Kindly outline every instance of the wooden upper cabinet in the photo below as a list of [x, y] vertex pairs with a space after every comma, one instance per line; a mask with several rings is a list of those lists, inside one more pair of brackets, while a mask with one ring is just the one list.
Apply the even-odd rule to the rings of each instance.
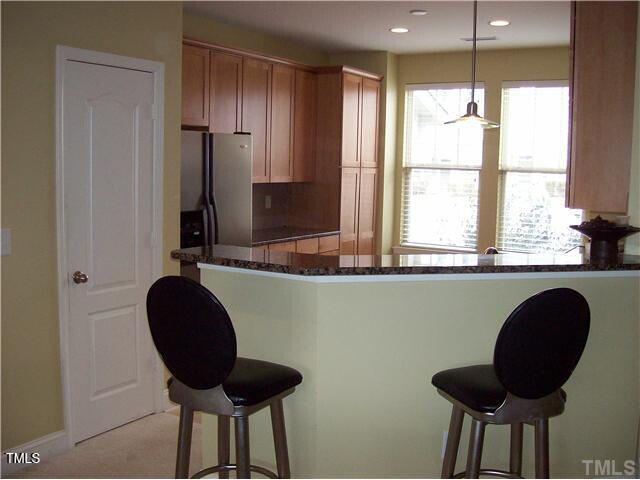
[[376, 207], [378, 174], [378, 169], [374, 168], [361, 168], [360, 175], [358, 218], [358, 244], [357, 251], [358, 255], [375, 254]]
[[268, 183], [270, 176], [270, 152], [269, 137], [271, 117], [271, 63], [243, 57], [242, 119], [241, 126], [242, 131], [251, 133], [253, 144], [253, 156], [252, 179], [253, 183]]
[[378, 138], [379, 118], [380, 82], [372, 79], [364, 78], [362, 82], [361, 130], [361, 151], [360, 162], [362, 167], [377, 167], [378, 163]]
[[360, 121], [361, 117], [360, 110], [361, 106], [362, 86], [363, 81], [362, 77], [350, 74], [344, 74], [343, 79], [343, 105], [342, 136], [342, 144], [341, 165], [355, 167], [360, 166]]
[[293, 170], [295, 182], [310, 182], [314, 180], [315, 174], [315, 145], [316, 129], [317, 75], [311, 72], [296, 69], [295, 80], [294, 121], [294, 131]]
[[209, 131], [215, 133], [233, 133], [241, 129], [242, 81], [242, 57], [213, 51], [212, 50], [210, 60], [210, 114]]
[[355, 168], [345, 167], [341, 169], [341, 194], [340, 217], [340, 255], [358, 254], [358, 218], [360, 175], [360, 168]]
[[183, 45], [182, 68], [182, 125], [189, 126], [207, 127], [209, 124], [209, 73], [210, 54], [208, 49], [196, 47], [189, 45]]
[[570, 152], [567, 180], [567, 206], [598, 212], [627, 212], [628, 202], [633, 120], [637, 15], [637, 2], [574, 2], [572, 6], [572, 54], [570, 88], [571, 93]]
[[295, 69], [277, 64], [272, 66], [271, 107], [270, 152], [270, 173], [269, 182], [293, 182], [293, 137]]

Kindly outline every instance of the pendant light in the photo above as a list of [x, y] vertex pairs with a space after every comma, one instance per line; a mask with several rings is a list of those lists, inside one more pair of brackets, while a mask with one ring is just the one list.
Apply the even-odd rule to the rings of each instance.
[[477, 54], [476, 49], [477, 35], [476, 31], [477, 27], [477, 0], [474, 0], [473, 38], [472, 61], [471, 99], [467, 106], [466, 114], [455, 120], [445, 122], [445, 125], [470, 126], [475, 126], [484, 129], [498, 128], [500, 125], [497, 123], [489, 120], [478, 115], [478, 106], [475, 100], [476, 63], [476, 58]]

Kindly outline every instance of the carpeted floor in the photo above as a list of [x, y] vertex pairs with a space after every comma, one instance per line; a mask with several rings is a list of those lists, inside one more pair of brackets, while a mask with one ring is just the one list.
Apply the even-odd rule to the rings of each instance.
[[[179, 418], [172, 412], [151, 415], [130, 423], [77, 444], [72, 450], [61, 455], [44, 460], [39, 464], [26, 468], [14, 473], [6, 478], [174, 478], [178, 426]], [[201, 469], [201, 425], [194, 421], [191, 455], [190, 476]]]

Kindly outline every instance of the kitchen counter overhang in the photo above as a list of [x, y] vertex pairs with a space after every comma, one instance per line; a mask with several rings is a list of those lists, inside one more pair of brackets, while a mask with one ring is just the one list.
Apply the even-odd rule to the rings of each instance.
[[591, 263], [587, 257], [580, 254], [529, 254], [509, 253], [494, 255], [462, 254], [388, 255], [344, 255], [338, 256], [303, 254], [262, 250], [235, 246], [218, 245], [211, 247], [196, 247], [171, 251], [172, 258], [185, 262], [196, 263], [203, 268], [209, 265], [296, 276], [400, 275], [525, 273], [634, 271], [640, 275], [640, 256], [632, 255], [623, 255], [614, 263]]

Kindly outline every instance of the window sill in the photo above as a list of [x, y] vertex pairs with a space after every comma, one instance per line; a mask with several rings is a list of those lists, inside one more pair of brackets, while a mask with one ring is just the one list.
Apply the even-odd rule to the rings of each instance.
[[407, 255], [418, 254], [476, 254], [478, 250], [472, 249], [468, 249], [457, 247], [449, 247], [427, 246], [406, 243], [392, 247], [393, 254]]

